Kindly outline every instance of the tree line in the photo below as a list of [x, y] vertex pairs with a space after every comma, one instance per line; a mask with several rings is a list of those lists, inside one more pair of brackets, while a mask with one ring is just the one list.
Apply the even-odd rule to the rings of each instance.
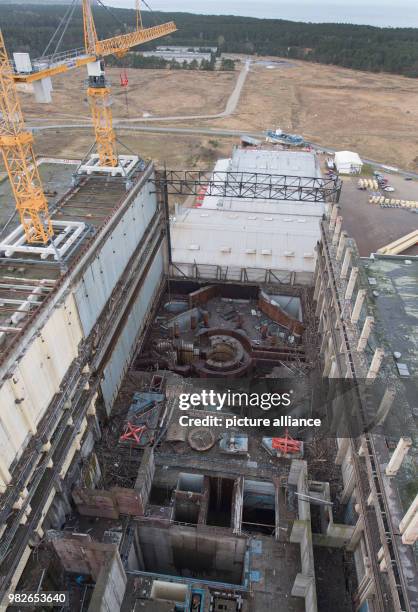
[[[185, 13], [164, 13], [143, 11], [143, 21], [146, 27], [174, 19], [179, 31], [158, 41], [141, 46], [142, 50], [150, 50], [161, 44], [195, 47], [218, 47], [221, 52], [278, 56], [306, 60], [374, 72], [387, 72], [412, 77], [418, 77], [418, 28], [382, 28], [344, 24], [319, 24], [295, 22], [273, 19], [258, 19], [245, 17], [196, 15]], [[9, 52], [16, 51], [27, 51], [34, 57], [41, 55], [66, 9], [64, 5], [8, 4], [1, 1], [1, 26]], [[94, 16], [99, 37], [107, 37], [125, 32], [125, 27], [132, 29], [135, 23], [135, 14], [134, 10], [114, 8], [107, 10], [99, 6], [94, 6]], [[82, 10], [77, 9], [63, 39], [63, 49], [72, 49], [83, 46]]]
[[[107, 58], [107, 65], [116, 66], [127, 68], [156, 69], [163, 69], [176, 70], [180, 69], [187, 70], [215, 71], [217, 63], [216, 61], [217, 57], [215, 53], [211, 53], [211, 60], [203, 59], [200, 63], [196, 58], [190, 62], [173, 59], [169, 60], [159, 56], [144, 56], [140, 53], [136, 52], [131, 52], [121, 59], [113, 56]], [[224, 71], [235, 71], [235, 61], [225, 58], [221, 58], [219, 65], [219, 70]]]

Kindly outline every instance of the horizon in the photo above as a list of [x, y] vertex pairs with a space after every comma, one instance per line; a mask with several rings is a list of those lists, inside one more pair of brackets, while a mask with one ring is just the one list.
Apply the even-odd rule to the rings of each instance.
[[[151, 6], [152, 10], [164, 12], [181, 12], [199, 15], [230, 16], [236, 16], [263, 19], [279, 19], [287, 21], [318, 24], [323, 23], [359, 25], [366, 25], [383, 28], [418, 28], [418, 3], [406, 0], [394, 6], [391, 0], [384, 1], [370, 0], [366, 4], [360, 0], [355, 0], [349, 3], [344, 0], [332, 2], [325, 0], [315, 4], [305, 0], [280, 3], [280, 7], [272, 0], [265, 0], [255, 5], [244, 0], [240, 2], [233, 0], [222, 2], [218, 0], [212, 0], [208, 2], [185, 0], [157, 0]], [[134, 8], [132, 0], [110, 0], [105, 3], [113, 8]]]
[[[218, 0], [210, 0], [204, 4], [199, 0], [192, 2], [188, 0], [156, 0], [154, 6], [141, 2], [143, 12], [182, 13], [206, 16], [226, 16], [258, 19], [290, 21], [295, 23], [349, 25], [367, 26], [379, 28], [408, 29], [418, 29], [418, 3], [411, 0], [404, 0], [394, 7], [392, 0], [368, 0], [367, 4], [359, 0], [353, 0], [349, 3], [344, 0], [337, 0], [331, 3], [327, 0], [323, 0], [314, 5], [312, 1], [298, 0], [283, 2], [278, 6], [274, 0], [263, 0], [256, 5], [250, 4], [247, 0], [222, 2]], [[18, 6], [23, 4], [48, 6], [69, 4], [71, 0], [14, 0], [0, 0], [0, 6], [9, 4]], [[135, 0], [106, 0], [104, 4], [110, 8], [135, 9]]]

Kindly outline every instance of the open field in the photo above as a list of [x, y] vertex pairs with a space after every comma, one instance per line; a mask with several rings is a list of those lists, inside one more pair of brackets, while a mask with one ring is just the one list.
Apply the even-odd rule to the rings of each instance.
[[[265, 62], [253, 63], [246, 81], [237, 110], [232, 116], [219, 119], [187, 121], [186, 126], [216, 127], [246, 131], [263, 131], [270, 127], [280, 127], [291, 132], [300, 133], [308, 140], [339, 149], [354, 149], [365, 157], [411, 170], [418, 170], [418, 81], [387, 74], [363, 73], [335, 67], [294, 61], [290, 64], [277, 64], [274, 69], [268, 69]], [[214, 114], [222, 112], [233, 89], [238, 73], [128, 69], [129, 85], [128, 89], [129, 119], [141, 118], [145, 112], [155, 117]], [[56, 123], [89, 119], [89, 111], [84, 89], [85, 70], [80, 70], [68, 75], [54, 78], [53, 106], [34, 104], [33, 97], [28, 94], [23, 95], [25, 113], [30, 121], [36, 124], [36, 119]], [[112, 68], [108, 71], [113, 85], [115, 119], [123, 120], [128, 118], [124, 91], [119, 84], [119, 69]]]
[[[148, 70], [127, 69], [129, 83], [126, 91], [120, 84], [120, 68], [107, 68], [106, 73], [112, 87], [113, 112], [116, 119], [141, 118], [145, 112], [153, 116], [200, 114], [212, 113], [214, 108], [223, 110], [235, 84], [236, 74], [232, 72], [208, 72], [176, 70]], [[28, 120], [48, 118], [51, 122], [90, 120], [90, 112], [86, 92], [87, 71], [83, 67], [65, 75], [59, 75], [53, 78], [52, 105], [36, 104], [33, 94], [21, 93], [24, 114]], [[126, 105], [126, 93], [127, 91], [128, 109]]]
[[243, 91], [237, 112], [234, 116], [210, 123], [222, 127], [251, 130], [264, 130], [269, 127], [279, 127], [287, 131], [301, 134], [308, 140], [338, 149], [354, 149], [365, 157], [416, 171], [418, 167], [418, 82], [412, 79], [385, 74], [364, 73], [335, 67], [293, 61], [291, 66], [269, 69], [262, 65], [252, 66]]
[[[120, 141], [117, 146], [120, 153], [126, 153], [125, 146], [145, 159], [152, 159], [157, 167], [161, 167], [166, 163], [169, 168], [176, 169], [212, 168], [215, 160], [221, 157], [226, 157], [230, 155], [232, 147], [236, 140], [231, 138], [205, 138], [198, 135], [192, 136], [139, 133], [120, 129], [117, 134]], [[36, 152], [39, 157], [45, 156], [56, 157], [81, 158], [87, 153], [94, 140], [93, 130], [84, 129], [75, 129], [70, 132], [62, 130], [50, 130], [36, 134]]]

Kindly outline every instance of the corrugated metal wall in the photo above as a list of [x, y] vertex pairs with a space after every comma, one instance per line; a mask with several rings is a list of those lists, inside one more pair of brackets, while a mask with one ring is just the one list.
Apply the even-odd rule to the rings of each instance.
[[146, 229], [156, 210], [156, 195], [151, 192], [151, 185], [147, 182], [126, 211], [122, 218], [97, 254], [95, 259], [85, 272], [75, 293], [75, 297], [85, 337], [89, 334], [134, 251], [138, 245]]
[[104, 371], [104, 375], [101, 385], [104, 401], [108, 414], [118, 393], [121, 381], [128, 367], [134, 352], [137, 337], [144, 327], [144, 322], [162, 281], [164, 273], [164, 259], [163, 255], [164, 245], [161, 245], [148, 272], [143, 285], [134, 304], [127, 320], [123, 331], [118, 340], [111, 357]]

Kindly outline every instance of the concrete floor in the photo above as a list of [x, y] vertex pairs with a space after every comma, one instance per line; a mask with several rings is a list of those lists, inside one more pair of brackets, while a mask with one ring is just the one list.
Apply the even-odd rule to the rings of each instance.
[[[340, 202], [343, 219], [343, 230], [347, 231], [349, 235], [355, 239], [361, 256], [367, 256], [389, 243], [418, 228], [418, 215], [402, 209], [387, 209], [374, 205], [369, 204], [368, 200], [370, 195], [370, 191], [362, 191], [357, 188], [358, 178], [344, 177]], [[387, 174], [387, 178], [396, 191], [386, 195], [397, 199], [412, 200], [418, 201], [418, 181], [406, 181], [401, 177]], [[411, 249], [410, 255], [415, 254]]]
[[[349, 592], [350, 578], [350, 572], [344, 568], [344, 563], [343, 552], [338, 549], [325, 548], [316, 546], [314, 552], [316, 584], [318, 603], [318, 611], [323, 612], [329, 611], [348, 612], [352, 611], [351, 597]], [[329, 575], [332, 571], [332, 577]]]
[[282, 610], [288, 612], [301, 612], [305, 610], [304, 599], [290, 596], [296, 574], [300, 571], [300, 547], [295, 544], [277, 542], [272, 538], [260, 536], [256, 539], [261, 542], [260, 553], [251, 555], [251, 573], [258, 579], [251, 581], [251, 589], [253, 593], [253, 610]]

